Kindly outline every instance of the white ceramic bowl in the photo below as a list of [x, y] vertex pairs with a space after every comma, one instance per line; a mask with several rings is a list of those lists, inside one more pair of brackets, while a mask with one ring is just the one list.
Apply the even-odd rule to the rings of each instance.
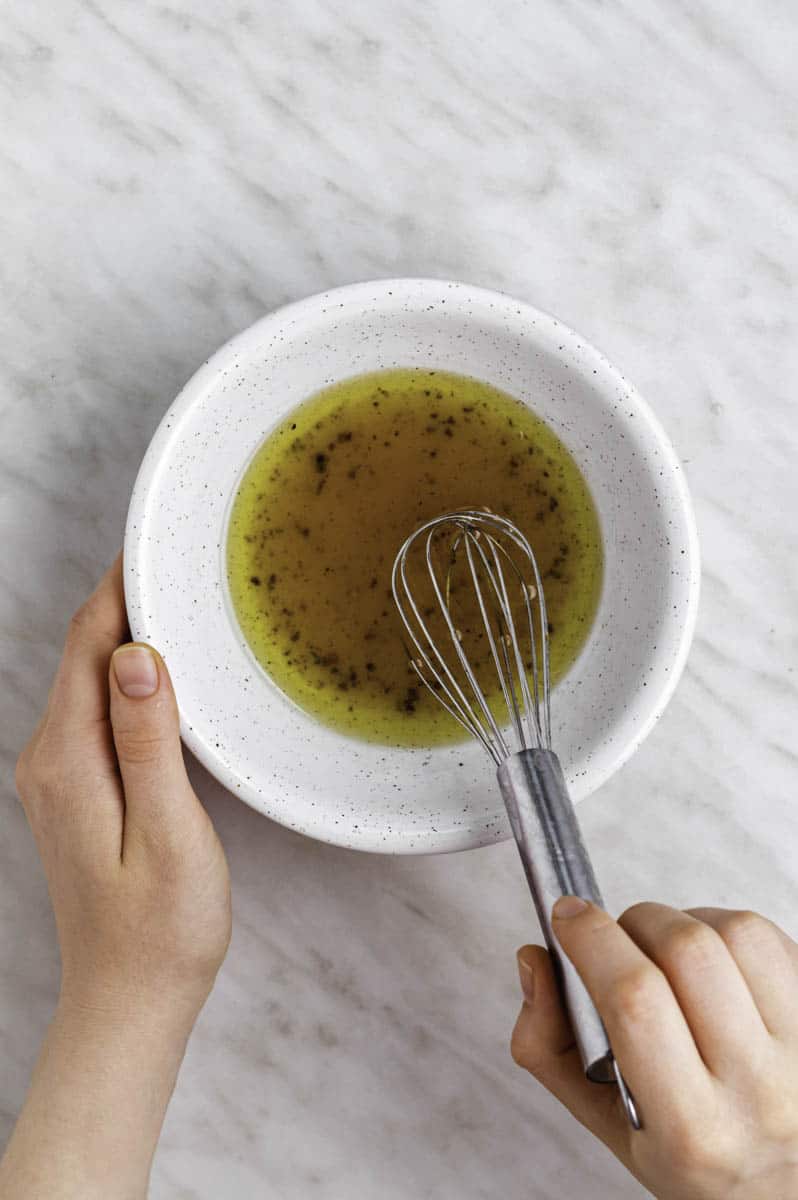
[[605, 581], [596, 622], [584, 650], [553, 694], [553, 738], [575, 801], [603, 784], [643, 740], [667, 704], [684, 664], [694, 626], [700, 582], [697, 538], [686, 483], [672, 447], [644, 401], [596, 349], [556, 319], [510, 297], [459, 283], [419, 278], [359, 283], [309, 298], [271, 313], [226, 344], [191, 378], [165, 415], [146, 453], [134, 489], [126, 529], [124, 563], [125, 588], [132, 636], [159, 647], [175, 680], [184, 742], [212, 773], [245, 802], [286, 826], [319, 839], [365, 850], [401, 853], [452, 851], [502, 840], [510, 835], [491, 764], [478, 745], [468, 743], [425, 751], [387, 748], [346, 738], [320, 725], [283, 697], [254, 659], [231, 612], [224, 567], [226, 525], [233, 496], [253, 453], [286, 412], [315, 391], [342, 378], [382, 368], [417, 366], [470, 374], [513, 394], [546, 420], [568, 447], [589, 483], [600, 517], [605, 549]]

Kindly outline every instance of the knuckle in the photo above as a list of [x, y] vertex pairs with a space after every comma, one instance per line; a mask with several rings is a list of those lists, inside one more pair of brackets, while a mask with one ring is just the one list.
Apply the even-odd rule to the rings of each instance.
[[624, 1023], [635, 1023], [648, 1020], [652, 1016], [661, 998], [660, 971], [652, 964], [641, 964], [626, 971], [616, 979], [610, 988], [607, 1000], [607, 1008], [611, 1014]]
[[692, 960], [704, 958], [717, 946], [717, 936], [710, 927], [696, 920], [687, 920], [675, 923], [663, 936], [661, 951], [667, 961], [676, 961], [686, 958]]
[[633, 925], [637, 923], [637, 919], [646, 916], [652, 908], [658, 907], [650, 901], [640, 901], [626, 909], [618, 919], [618, 924], [625, 928], [629, 925]]
[[535, 1075], [540, 1065], [540, 1054], [516, 1029], [512, 1036], [510, 1044], [510, 1054], [515, 1064]]
[[52, 765], [42, 765], [35, 771], [34, 785], [38, 794], [45, 799], [57, 798], [63, 793], [64, 787], [63, 775]]
[[20, 754], [16, 762], [14, 776], [15, 786], [18, 794], [21, 798], [28, 792], [30, 780], [30, 760], [27, 746]]
[[80, 636], [93, 625], [94, 611], [91, 598], [82, 603], [73, 613], [69, 623], [69, 634]]
[[798, 1099], [791, 1097], [789, 1088], [780, 1089], [775, 1098], [770, 1089], [767, 1096], [760, 1099], [760, 1126], [763, 1136], [771, 1143], [794, 1146], [798, 1135]]
[[701, 1176], [714, 1171], [722, 1152], [714, 1129], [713, 1136], [702, 1136], [701, 1131], [685, 1122], [675, 1122], [667, 1138], [670, 1154], [679, 1164], [681, 1171], [688, 1176]]
[[27, 780], [27, 794], [33, 797], [38, 806], [46, 809], [59, 807], [64, 797], [66, 786], [64, 775], [52, 762], [34, 760], [30, 768]]
[[118, 759], [123, 763], [135, 765], [139, 765], [157, 762], [161, 759], [163, 754], [164, 740], [160, 733], [146, 728], [124, 728], [114, 730], [114, 738]]
[[120, 631], [109, 627], [109, 618], [98, 595], [94, 592], [74, 612], [70, 619], [67, 634], [67, 645], [71, 642], [82, 643], [88, 640], [95, 642], [99, 639], [114, 644], [118, 644]]
[[729, 1122], [720, 1105], [712, 1105], [712, 1111], [703, 1115], [685, 1111], [673, 1115], [664, 1138], [663, 1148], [671, 1159], [677, 1163], [684, 1180], [705, 1188], [708, 1180], [712, 1180], [716, 1187], [723, 1187], [722, 1195], [729, 1195], [733, 1182], [739, 1175], [744, 1144], [733, 1123]]
[[769, 932], [769, 924], [761, 915], [749, 910], [737, 910], [727, 913], [720, 925], [720, 933], [722, 937], [729, 945], [744, 944], [759, 941]]
[[540, 1030], [532, 1014], [526, 1006], [522, 1006], [512, 1032], [510, 1043], [510, 1054], [516, 1065], [528, 1071], [534, 1075], [539, 1076], [543, 1060], [545, 1056], [545, 1048], [540, 1041]]
[[515, 1065], [521, 1068], [528, 1069], [528, 1060], [524, 1049], [517, 1041], [515, 1037], [513, 1037], [510, 1044], [510, 1053]]

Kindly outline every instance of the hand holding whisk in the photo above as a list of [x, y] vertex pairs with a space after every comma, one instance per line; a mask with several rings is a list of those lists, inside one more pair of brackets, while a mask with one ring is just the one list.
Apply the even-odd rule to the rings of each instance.
[[[391, 587], [401, 618], [414, 647], [412, 665], [423, 683], [443, 706], [483, 746], [498, 767], [498, 781], [547, 945], [551, 954], [587, 1077], [594, 1082], [617, 1082], [631, 1125], [641, 1127], [635, 1104], [612, 1053], [603, 1023], [578, 973], [560, 947], [552, 928], [551, 909], [560, 895], [574, 894], [601, 906], [603, 902], [582, 839], [557, 755], [551, 748], [549, 630], [540, 572], [529, 542], [511, 521], [485, 510], [466, 509], [429, 520], [407, 539], [395, 559]], [[473, 629], [464, 633], [462, 615], [470, 612]], [[491, 669], [490, 684], [485, 682], [485, 665]], [[485, 658], [475, 662], [477, 648]]]

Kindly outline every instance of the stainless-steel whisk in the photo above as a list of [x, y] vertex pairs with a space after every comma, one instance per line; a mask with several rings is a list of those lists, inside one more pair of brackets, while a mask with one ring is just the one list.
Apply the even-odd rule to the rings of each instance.
[[[562, 950], [552, 929], [551, 910], [557, 898], [571, 893], [602, 906], [602, 900], [578, 826], [557, 754], [551, 749], [549, 631], [542, 581], [535, 556], [527, 539], [512, 522], [487, 510], [464, 509], [429, 520], [407, 539], [399, 551], [393, 567], [392, 588], [398, 611], [415, 650], [411, 665], [422, 682], [450, 714], [481, 743], [496, 764], [500, 788], [541, 925], [553, 961], [587, 1078], [595, 1082], [617, 1082], [629, 1121], [637, 1130], [642, 1126], [634, 1102], [612, 1052], [604, 1025], [578, 973]], [[509, 729], [503, 728], [476, 676], [453, 610], [453, 570], [464, 564], [509, 717]], [[423, 551], [423, 565], [435, 602], [422, 608], [409, 577], [408, 560], [414, 550]], [[441, 643], [431, 634], [428, 619], [437, 611], [446, 629]], [[517, 622], [511, 601], [514, 595], [522, 615]]]

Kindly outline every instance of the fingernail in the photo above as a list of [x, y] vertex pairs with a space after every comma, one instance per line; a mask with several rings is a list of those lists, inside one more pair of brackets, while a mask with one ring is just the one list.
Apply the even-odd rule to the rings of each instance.
[[119, 647], [113, 654], [112, 661], [118, 686], [125, 696], [132, 698], [142, 698], [151, 696], [157, 691], [159, 681], [157, 665], [153, 654], [148, 647], [133, 645]]
[[524, 998], [527, 1004], [531, 1005], [534, 1000], [534, 990], [535, 978], [533, 969], [530, 966], [523, 958], [518, 957], [518, 968], [521, 987]]
[[553, 907], [553, 918], [562, 920], [571, 918], [582, 912], [588, 907], [588, 903], [579, 897], [568, 895], [560, 898]]

